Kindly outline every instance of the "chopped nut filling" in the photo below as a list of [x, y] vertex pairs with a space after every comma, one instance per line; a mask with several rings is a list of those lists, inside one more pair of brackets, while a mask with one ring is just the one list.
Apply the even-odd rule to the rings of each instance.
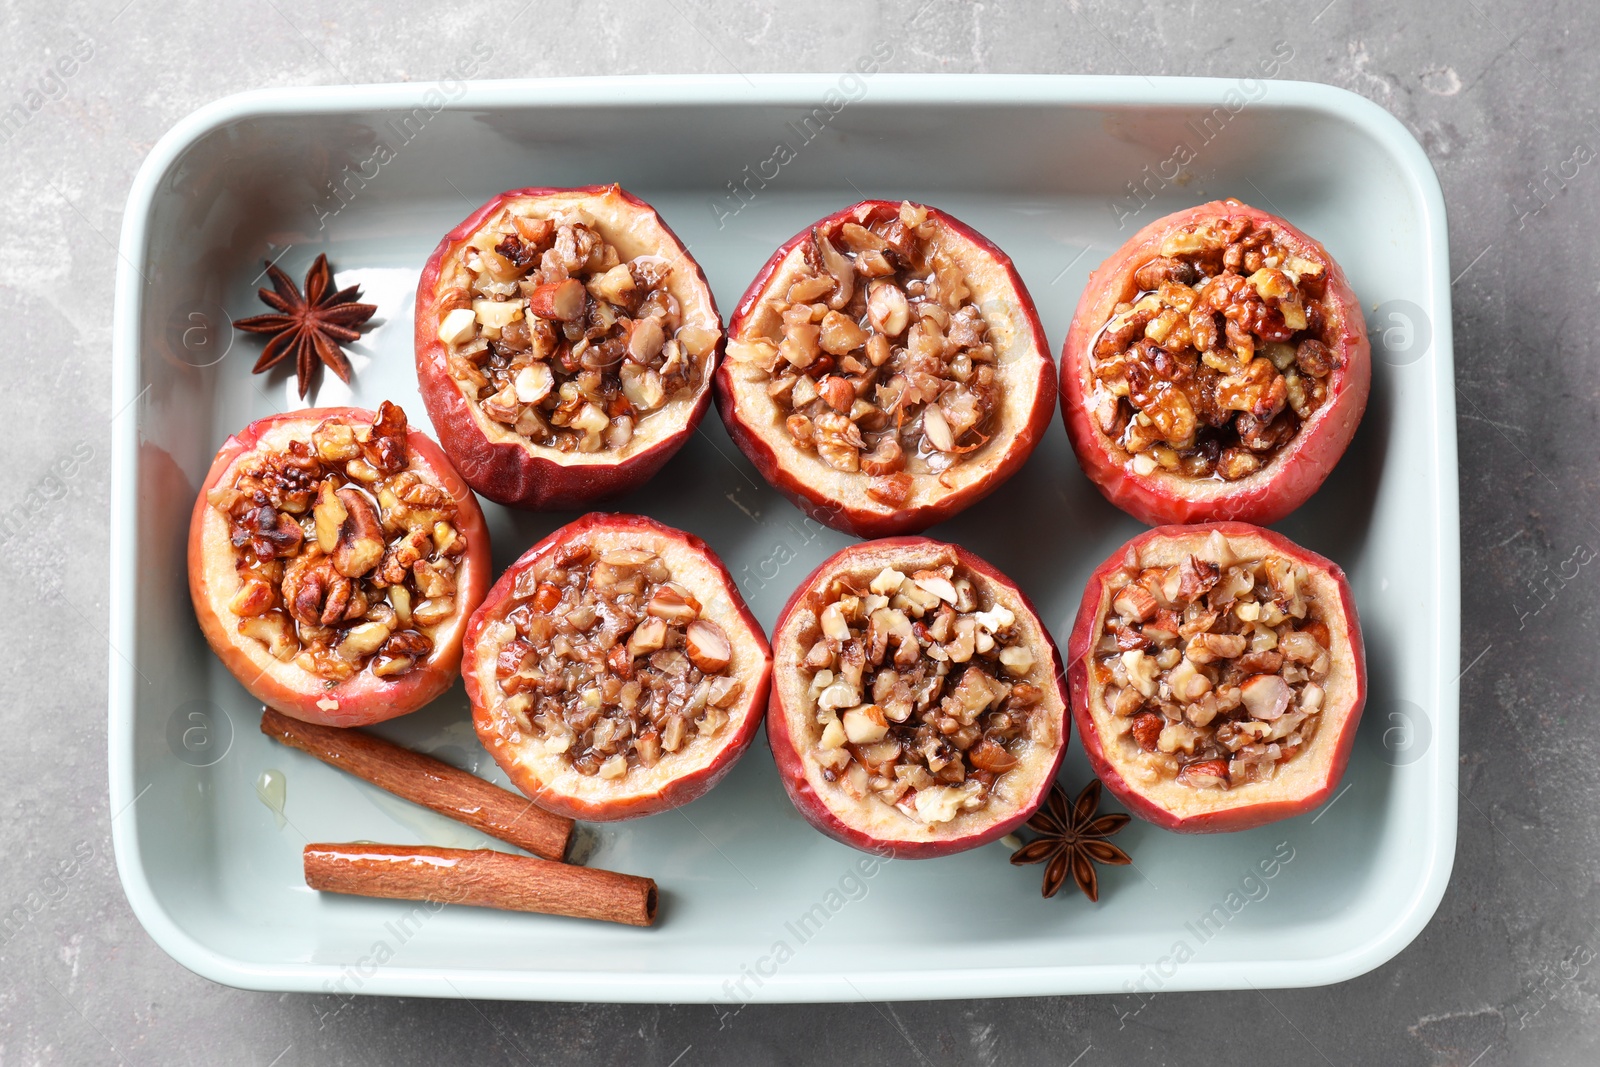
[[1198, 788], [1222, 788], [1269, 779], [1311, 741], [1319, 723], [1331, 661], [1329, 632], [1303, 566], [1278, 555], [1236, 560], [1222, 534], [1213, 531], [1204, 550], [1174, 566], [1126, 569], [1112, 588], [1109, 613], [1095, 653], [1098, 678], [1105, 687], [1105, 703], [1141, 750], [1147, 780], [1171, 779]]
[[1042, 688], [1026, 681], [1034, 665], [1034, 651], [1023, 641], [1013, 613], [1002, 604], [990, 603], [956, 564], [906, 573], [888, 566], [870, 581], [836, 578], [828, 589], [815, 640], [804, 657], [802, 674], [816, 700], [816, 721], [822, 728], [816, 756], [824, 777], [858, 798], [870, 796], [925, 824], [942, 823], [986, 806], [996, 781], [1020, 761], [1021, 750], [1045, 724], [1033, 711], [1044, 699]]
[[293, 663], [333, 685], [367, 669], [383, 679], [404, 675], [430, 654], [436, 627], [455, 613], [457, 569], [468, 540], [453, 523], [458, 507], [448, 493], [411, 468], [405, 416], [401, 408], [384, 401], [371, 428], [329, 419], [313, 429], [309, 441], [291, 440], [285, 451], [253, 454], [240, 464], [234, 483], [212, 489], [207, 501], [227, 518], [241, 586], [230, 604], [241, 634], [264, 643], [276, 660]]
[[1328, 319], [1324, 303], [1327, 263], [1300, 255], [1281, 244], [1275, 226], [1240, 216], [1191, 224], [1166, 236], [1157, 257], [1139, 266], [1133, 278], [1142, 293], [1132, 302], [1119, 303], [1094, 342], [1089, 408], [1102, 431], [1132, 456], [1134, 471], [1144, 476], [1162, 468], [1190, 477], [1235, 481], [1263, 468], [1325, 401], [1337, 357], [1324, 335]]
[[987, 441], [1001, 397], [990, 330], [947, 243], [944, 225], [925, 208], [906, 202], [895, 215], [864, 225], [847, 221], [829, 234], [817, 228], [804, 246], [804, 267], [775, 305], [781, 319], [776, 335], [744, 345], [742, 357], [766, 371], [767, 391], [785, 417], [787, 431], [797, 445], [838, 471], [868, 476], [867, 494], [879, 503], [897, 507], [909, 497], [912, 474], [944, 474]]
[[586, 453], [625, 448], [642, 422], [677, 397], [693, 394], [701, 385], [718, 338], [715, 331], [684, 323], [681, 306], [666, 286], [673, 266], [661, 256], [639, 255], [624, 263], [619, 253], [576, 208], [546, 218], [524, 215], [515, 203], [484, 226], [446, 262], [441, 278], [438, 336], [446, 347], [448, 371], [483, 414], [538, 445]]
[[743, 683], [729, 671], [733, 652], [728, 638], [688, 588], [672, 580], [672, 572], [661, 556], [641, 548], [613, 548], [599, 553], [578, 542], [520, 573], [512, 591], [517, 602], [503, 622], [496, 668], [504, 712], [525, 729], [543, 738], [547, 752], [562, 753], [581, 774], [618, 779], [635, 766], [650, 767], [702, 736], [715, 736], [729, 722], [729, 711], [743, 691]]

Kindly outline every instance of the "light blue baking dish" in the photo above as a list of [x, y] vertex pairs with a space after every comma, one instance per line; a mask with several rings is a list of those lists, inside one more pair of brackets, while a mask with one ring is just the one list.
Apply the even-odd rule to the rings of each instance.
[[[1436, 908], [1451, 869], [1456, 829], [1459, 599], [1456, 453], [1446, 224], [1439, 186], [1421, 150], [1400, 123], [1368, 101], [1329, 86], [1269, 80], [851, 75], [606, 79], [275, 90], [229, 98], [189, 116], [155, 146], [133, 185], [122, 235], [115, 324], [109, 784], [116, 858], [133, 910], [156, 941], [191, 970], [230, 985], [277, 990], [571, 1000], [710, 1002], [723, 1013], [750, 1002], [1127, 992], [1129, 1011], [1158, 991], [1331, 983], [1375, 968], [1415, 938]], [[1036, 868], [1013, 869], [999, 844], [945, 860], [857, 866], [861, 856], [816, 834], [790, 809], [762, 744], [710, 795], [680, 811], [597, 830], [592, 864], [655, 876], [664, 891], [661, 922], [651, 931], [456, 907], [416, 910], [400, 902], [320, 897], [302, 884], [299, 847], [308, 839], [491, 844], [262, 738], [256, 706], [211, 656], [192, 618], [184, 579], [184, 531], [197, 483], [226, 433], [270, 412], [299, 406], [290, 377], [248, 374], [258, 343], [233, 337], [225, 318], [250, 313], [263, 258], [279, 258], [297, 276], [321, 250], [381, 311], [355, 350], [353, 388], [324, 374], [316, 403], [398, 401], [425, 424], [412, 372], [411, 323], [415, 277], [437, 238], [488, 196], [507, 187], [616, 181], [655, 204], [702, 264], [725, 314], [773, 247], [818, 215], [863, 197], [911, 197], [937, 204], [975, 226], [1014, 257], [1058, 346], [1089, 270], [1144, 222], [1177, 207], [1230, 194], [1283, 215], [1328, 245], [1372, 314], [1376, 377], [1365, 424], [1326, 487], [1281, 529], [1350, 570], [1371, 654], [1371, 699], [1343, 791], [1319, 812], [1240, 835], [1182, 838], [1137, 822], [1119, 837], [1136, 866], [1104, 871], [1098, 907], [1072, 894], [1041, 900]], [[726, 559], [763, 624], [770, 625], [791, 586], [846, 538], [811, 523], [764, 485], [712, 419], [652, 485], [618, 504], [702, 534]], [[1024, 471], [982, 506], [932, 532], [968, 545], [1019, 580], [1063, 639], [1090, 567], [1137, 529], [1086, 483], [1057, 424]], [[381, 731], [504, 782], [473, 740], [461, 689]], [[499, 567], [569, 516], [513, 514], [488, 506]], [[257, 782], [270, 770], [288, 783], [282, 818], [257, 797]], [[1075, 788], [1089, 775], [1075, 738], [1062, 779]], [[1263, 72], [1293, 72], [1281, 55]]]

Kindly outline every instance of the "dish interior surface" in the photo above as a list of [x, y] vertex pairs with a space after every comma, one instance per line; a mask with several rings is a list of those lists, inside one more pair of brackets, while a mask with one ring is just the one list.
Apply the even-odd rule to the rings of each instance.
[[[860, 92], [832, 77], [570, 82], [272, 92], [223, 102], [188, 120], [156, 148], [129, 202], [118, 301], [110, 760], [115, 843], [125, 886], [146, 929], [182, 963], [229, 984], [323, 992], [650, 1001], [858, 1000], [1316, 984], [1354, 976], [1397, 953], [1433, 914], [1454, 850], [1458, 633], [1456, 474], [1444, 221], [1432, 172], [1398, 123], [1360, 98], [1318, 85], [1141, 79], [865, 77]], [[497, 191], [615, 181], [653, 205], [701, 263], [725, 318], [771, 250], [814, 219], [861, 198], [909, 198], [934, 204], [979, 230], [1016, 260], [1056, 356], [1090, 269], [1160, 213], [1229, 195], [1282, 215], [1323, 242], [1345, 268], [1377, 331], [1408, 327], [1413, 335], [1376, 342], [1372, 403], [1350, 450], [1319, 494], [1277, 528], [1349, 570], [1366, 635], [1372, 692], [1343, 791], [1321, 811], [1249, 832], [1185, 838], [1136, 821], [1116, 838], [1135, 866], [1101, 870], [1101, 901], [1039, 897], [1040, 867], [1012, 868], [1000, 843], [936, 861], [874, 861], [813, 831], [787, 802], [763, 740], [711, 794], [679, 811], [586, 830], [591, 865], [655, 877], [663, 891], [659, 922], [650, 930], [475, 909], [317, 895], [301, 879], [302, 844], [359, 840], [493, 848], [493, 841], [264, 739], [257, 707], [210, 653], [194, 621], [184, 578], [184, 539], [194, 492], [226, 434], [263, 415], [299, 407], [292, 367], [250, 375], [261, 341], [229, 330], [226, 319], [256, 313], [264, 258], [277, 259], [297, 282], [319, 252], [380, 311], [351, 353], [352, 386], [323, 370], [309, 403], [373, 407], [390, 398], [432, 436], [413, 376], [411, 321], [418, 273], [440, 236]], [[792, 587], [849, 538], [806, 519], [757, 476], [711, 414], [681, 453], [644, 489], [607, 505], [698, 533], [722, 556], [762, 625], [770, 628]], [[1058, 417], [1026, 468], [985, 502], [928, 533], [971, 548], [1020, 583], [1063, 648], [1090, 569], [1142, 527], [1105, 503], [1074, 462]], [[506, 785], [475, 739], [460, 683], [430, 707], [377, 730]], [[497, 572], [573, 514], [516, 513], [486, 502]], [[1075, 737], [1060, 779], [1074, 793], [1090, 775]], [[281, 818], [258, 792], [268, 771], [286, 786]]]

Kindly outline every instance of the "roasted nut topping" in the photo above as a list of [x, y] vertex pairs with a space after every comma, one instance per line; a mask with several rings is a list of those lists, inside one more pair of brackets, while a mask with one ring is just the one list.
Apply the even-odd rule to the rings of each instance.
[[635, 766], [650, 767], [700, 736], [714, 736], [725, 726], [744, 685], [728, 671], [733, 654], [728, 637], [687, 588], [673, 581], [669, 566], [658, 554], [641, 548], [611, 548], [601, 552], [577, 542], [519, 574], [513, 590], [515, 605], [499, 625], [496, 710], [503, 719], [542, 738], [547, 752], [563, 754], [579, 773], [619, 779]]
[[897, 215], [865, 226], [846, 221], [833, 234], [817, 229], [804, 247], [804, 267], [772, 310], [769, 337], [733, 346], [729, 355], [760, 370], [795, 442], [837, 471], [870, 475], [868, 494], [881, 503], [897, 506], [908, 496], [911, 474], [943, 474], [986, 443], [1001, 399], [989, 329], [946, 242], [943, 224], [924, 207], [905, 202]]
[[570, 208], [548, 218], [529, 217], [515, 202], [488, 222], [444, 264], [439, 312], [438, 337], [446, 348], [448, 369], [468, 399], [488, 417], [534, 443], [571, 453], [624, 449], [641, 423], [676, 397], [694, 393], [704, 379], [717, 339], [715, 331], [684, 323], [680, 306], [666, 284], [673, 267], [660, 256], [638, 256], [626, 262], [579, 208]]
[[239, 617], [238, 632], [266, 644], [272, 656], [336, 683], [369, 668], [379, 677], [403, 676], [432, 651], [431, 630], [454, 613], [455, 572], [467, 538], [452, 524], [457, 509], [446, 493], [411, 469], [404, 412], [385, 401], [371, 428], [328, 420], [312, 431], [309, 441], [290, 441], [285, 451], [253, 455], [242, 462], [232, 484], [212, 489], [207, 501], [227, 518], [241, 584], [229, 607]]
[[[338, 489], [335, 496], [344, 514], [331, 553], [334, 568], [341, 574], [349, 578], [357, 578], [366, 574], [379, 562], [386, 548], [386, 542], [376, 510], [367, 497], [359, 490], [351, 488]], [[331, 480], [323, 482], [325, 486], [332, 484]]]
[[821, 731], [816, 755], [824, 777], [858, 798], [870, 796], [923, 823], [941, 823], [986, 806], [996, 781], [1017, 763], [1020, 752], [1035, 736], [1035, 709], [1043, 700], [1042, 688], [1024, 681], [1034, 666], [1034, 653], [1023, 641], [1013, 613], [1000, 603], [984, 606], [982, 593], [955, 563], [907, 574], [887, 567], [867, 582], [836, 578], [829, 587], [816, 634], [803, 662]]
[[1236, 559], [1224, 534], [1212, 531], [1203, 550], [1170, 567], [1124, 568], [1121, 585], [1114, 588], [1094, 662], [1111, 711], [1119, 718], [1123, 733], [1138, 749], [1150, 780], [1166, 778], [1199, 788], [1222, 788], [1269, 779], [1312, 740], [1318, 725], [1331, 660], [1329, 632], [1303, 566], [1275, 554], [1252, 559]]
[[1191, 477], [1234, 481], [1256, 472], [1286, 445], [1327, 398], [1336, 358], [1323, 336], [1329, 319], [1324, 303], [1327, 263], [1288, 251], [1273, 225], [1238, 216], [1188, 225], [1166, 236], [1158, 257], [1138, 267], [1133, 280], [1142, 291], [1134, 301], [1119, 304], [1094, 341], [1088, 405], [1099, 428], [1129, 454], [1134, 472], [1147, 476], [1159, 468]]

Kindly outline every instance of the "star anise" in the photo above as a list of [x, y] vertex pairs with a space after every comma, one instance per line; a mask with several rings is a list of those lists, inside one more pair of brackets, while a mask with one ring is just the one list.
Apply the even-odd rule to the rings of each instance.
[[281, 269], [269, 262], [266, 267], [275, 290], [259, 289], [260, 299], [278, 312], [236, 320], [232, 325], [244, 331], [272, 335], [251, 372], [260, 373], [271, 368], [292, 352], [295, 360], [299, 395], [303, 400], [308, 394], [313, 371], [319, 359], [345, 382], [350, 382], [350, 365], [340, 345], [358, 340], [360, 328], [377, 310], [375, 305], [356, 302], [361, 294], [357, 285], [334, 292], [332, 274], [325, 255], [319, 255], [306, 276], [303, 293]]
[[1058, 784], [1053, 784], [1047, 802], [1027, 822], [1028, 827], [1040, 834], [1011, 855], [1010, 862], [1019, 866], [1047, 861], [1042, 890], [1044, 897], [1053, 897], [1064, 883], [1069, 871], [1081, 891], [1092, 901], [1098, 901], [1098, 878], [1094, 864], [1127, 865], [1132, 861], [1125, 852], [1105, 839], [1119, 831], [1128, 823], [1130, 816], [1123, 813], [1111, 813], [1096, 817], [1101, 791], [1101, 781], [1093, 778], [1069, 807], [1067, 796]]

